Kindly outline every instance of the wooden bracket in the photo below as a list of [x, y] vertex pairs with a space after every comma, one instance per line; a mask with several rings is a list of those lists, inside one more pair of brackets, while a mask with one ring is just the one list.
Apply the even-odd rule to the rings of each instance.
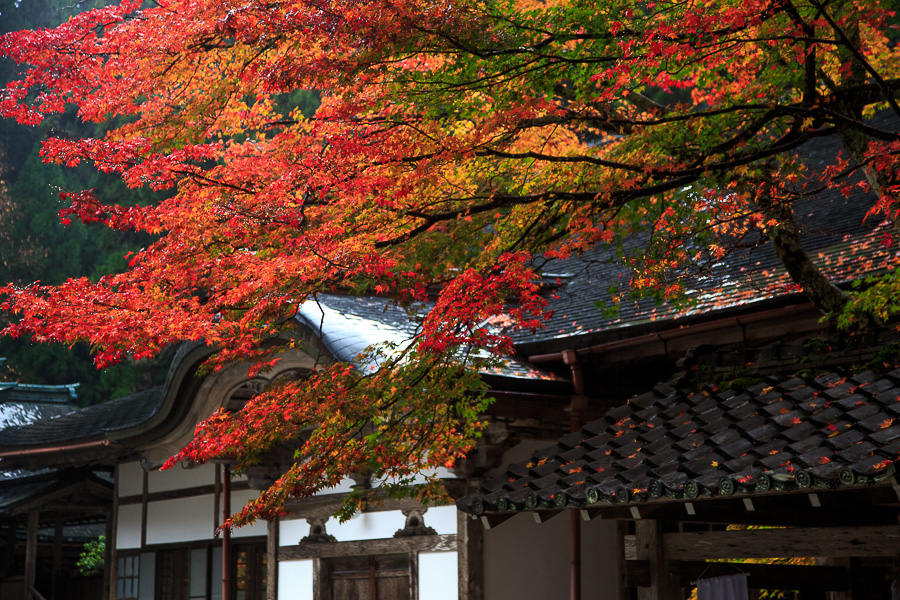
[[481, 521], [485, 529], [488, 530], [495, 528], [515, 515], [515, 513], [509, 513], [505, 514], [499, 514], [481, 515]]
[[532, 513], [534, 519], [536, 523], [541, 524], [556, 516], [560, 514], [565, 511], [559, 510], [553, 511], [536, 511]]
[[590, 509], [579, 509], [580, 514], [583, 521], [591, 521], [597, 518], [601, 518], [601, 511], [595, 507]]

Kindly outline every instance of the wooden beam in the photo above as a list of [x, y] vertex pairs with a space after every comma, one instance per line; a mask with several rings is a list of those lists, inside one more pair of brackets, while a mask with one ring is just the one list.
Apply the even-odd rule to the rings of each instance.
[[54, 575], [51, 582], [51, 597], [55, 600], [60, 597], [57, 580], [59, 579], [56, 575], [62, 573], [62, 543], [63, 537], [64, 521], [62, 517], [57, 516], [54, 525], [54, 534], [52, 556], [52, 572]]
[[616, 522], [616, 555], [617, 559], [616, 570], [617, 591], [610, 597], [614, 600], [630, 600], [631, 596], [626, 577], [626, 556], [628, 553], [626, 546], [626, 539], [631, 537], [633, 541], [633, 536], [628, 536], [628, 529], [629, 525], [627, 521], [620, 520]]
[[590, 509], [579, 509], [582, 520], [587, 521], [591, 521], [602, 516], [602, 512], [597, 509], [588, 508]]
[[33, 590], [36, 577], [36, 568], [38, 535], [39, 513], [34, 510], [28, 514], [26, 542], [25, 571], [24, 578], [25, 596], [25, 600], [34, 600]]
[[635, 522], [636, 551], [638, 560], [648, 560], [650, 575], [650, 580], [648, 586], [638, 588], [638, 600], [675, 600], [679, 597], [678, 572], [678, 566], [666, 557], [665, 540], [662, 522], [650, 519], [642, 519]]
[[900, 526], [815, 528], [798, 528], [670, 533], [665, 535], [666, 558], [673, 560], [721, 559], [726, 558], [758, 558], [828, 556], [880, 557], [900, 555]]
[[117, 465], [115, 469], [114, 478], [114, 488], [112, 508], [107, 521], [106, 556], [108, 560], [105, 572], [106, 584], [104, 588], [103, 600], [115, 599], [117, 595], [116, 591], [118, 560], [118, 554], [116, 550], [118, 523], [121, 465]]
[[[282, 520], [294, 520], [312, 518], [323, 518], [332, 517], [350, 493], [335, 493], [333, 494], [323, 494], [309, 498], [305, 498], [303, 503], [294, 503], [286, 505], [288, 515]], [[407, 498], [403, 499], [390, 498], [380, 495], [377, 502], [371, 502], [366, 505], [365, 513], [385, 511], [419, 509], [423, 506], [416, 500]], [[241, 482], [237, 482], [233, 489], [238, 490]]]
[[459, 538], [457, 541], [459, 590], [458, 594], [459, 600], [484, 600], [484, 575], [483, 552], [484, 528], [479, 524], [478, 520], [460, 511], [457, 511], [457, 530]]
[[314, 573], [313, 582], [313, 600], [327, 600], [331, 598], [331, 592], [330, 571], [329, 566], [327, 561], [316, 557], [313, 561], [313, 569]]
[[554, 511], [534, 511], [532, 514], [536, 523], [541, 524], [546, 522], [552, 518], [566, 511], [562, 510], [558, 510]]
[[516, 515], [518, 513], [506, 513], [504, 514], [492, 514], [482, 515], [480, 519], [485, 530], [489, 530], [495, 528]]
[[419, 600], [419, 587], [418, 580], [419, 570], [418, 551], [411, 551], [409, 554], [409, 600]]
[[[748, 584], [754, 589], [796, 589], [805, 592], [842, 592], [849, 589], [849, 574], [846, 568], [835, 566], [815, 566], [738, 563], [712, 563], [697, 561], [680, 562], [680, 576], [679, 585], [683, 587], [693, 586], [700, 575], [713, 576], [731, 574], [741, 571], [749, 575]], [[649, 585], [651, 574], [649, 560], [626, 561], [626, 580], [628, 585], [633, 587]]]
[[267, 521], [267, 558], [266, 573], [267, 579], [266, 596], [266, 600], [277, 600], [278, 569], [279, 553], [279, 540], [280, 528], [279, 517], [276, 516]]
[[149, 497], [148, 470], [142, 468], [141, 472], [142, 476], [141, 512], [140, 531], [140, 548], [143, 550], [146, 546]]
[[446, 535], [429, 535], [369, 540], [338, 542], [308, 543], [291, 546], [279, 547], [279, 555], [282, 560], [293, 560], [313, 558], [324, 558], [403, 553], [415, 551], [420, 552], [453, 551], [457, 549], [457, 534], [448, 534]]

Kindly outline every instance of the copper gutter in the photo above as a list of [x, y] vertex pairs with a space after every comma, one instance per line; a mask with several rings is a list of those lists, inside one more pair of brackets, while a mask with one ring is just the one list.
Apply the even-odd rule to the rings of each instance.
[[23, 450], [0, 452], [0, 459], [37, 456], [96, 448], [109, 447], [121, 447], [117, 444], [113, 444], [110, 440], [103, 439], [90, 442], [85, 442], [63, 446], [57, 446], [36, 448]]
[[781, 308], [771, 309], [743, 316], [704, 322], [693, 325], [684, 325], [680, 327], [663, 331], [572, 350], [568, 349], [559, 352], [533, 355], [528, 357], [529, 361], [533, 363], [540, 363], [565, 361], [564, 355], [568, 352], [574, 352], [581, 356], [610, 352], [616, 350], [658, 342], [663, 342], [677, 338], [720, 329], [728, 325], [740, 327], [771, 319], [777, 316], [782, 317], [814, 312], [810, 304], [798, 304]]

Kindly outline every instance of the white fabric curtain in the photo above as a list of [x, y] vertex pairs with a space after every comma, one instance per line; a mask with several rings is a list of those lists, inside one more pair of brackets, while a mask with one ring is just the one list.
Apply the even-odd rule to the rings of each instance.
[[698, 600], [749, 600], [748, 595], [748, 589], [747, 576], [743, 573], [723, 576], [713, 577], [697, 580], [697, 587], [698, 592], [697, 596]]

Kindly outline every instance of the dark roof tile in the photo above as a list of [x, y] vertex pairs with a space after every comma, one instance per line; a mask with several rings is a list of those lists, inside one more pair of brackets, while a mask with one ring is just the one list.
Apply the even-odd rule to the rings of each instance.
[[795, 405], [792, 401], [781, 399], [779, 401], [770, 403], [762, 407], [762, 411], [771, 416], [776, 416], [790, 411]]
[[571, 433], [562, 437], [558, 441], [559, 445], [568, 448], [574, 448], [579, 446], [587, 437], [591, 437], [589, 433], [582, 430]]
[[[854, 411], [857, 409], [863, 408], [869, 404], [869, 398], [860, 394], [853, 394], [833, 403], [846, 411]], [[854, 416], [853, 418], [860, 419]]]
[[795, 462], [805, 468], [812, 468], [833, 461], [833, 452], [826, 448], [819, 447], [812, 451], [803, 454], [795, 458]]
[[850, 380], [834, 387], [824, 390], [823, 394], [826, 396], [835, 400], [841, 399], [851, 395], [856, 389], [859, 386]]
[[804, 454], [814, 449], [822, 447], [828, 447], [825, 443], [826, 436], [820, 432], [816, 432], [790, 444], [789, 447], [792, 452], [796, 454]]
[[729, 426], [729, 428], [723, 430], [710, 437], [707, 441], [716, 446], [721, 446], [735, 441], [742, 437], [740, 432], [736, 429]]
[[735, 423], [735, 427], [746, 433], [751, 430], [756, 429], [768, 423], [766, 416], [761, 414], [754, 414]]
[[753, 443], [749, 440], [745, 438], [740, 437], [719, 447], [718, 451], [726, 456], [730, 459], [737, 458], [745, 454], [753, 447]]
[[647, 455], [647, 463], [654, 467], [661, 467], [670, 463], [677, 462], [683, 454], [678, 448], [671, 447], [662, 451]]
[[802, 378], [798, 377], [794, 377], [781, 382], [780, 382], [775, 386], [779, 391], [783, 392], [790, 392], [802, 388], [806, 387], [806, 382]]
[[[900, 455], [900, 427], [891, 420], [898, 415], [889, 409], [900, 402], [885, 405], [881, 399], [900, 394], [900, 380], [873, 377], [869, 372], [849, 381], [836, 372], [799, 385], [796, 377], [781, 383], [769, 380], [736, 397], [721, 393], [710, 397], [694, 392], [681, 393], [636, 414], [628, 404], [613, 417], [626, 423], [611, 427], [612, 417], [586, 426], [577, 435], [564, 437], [563, 442], [534, 453], [532, 460], [509, 467], [506, 473], [483, 482], [482, 495], [459, 500], [459, 508], [472, 512], [478, 500], [491, 511], [511, 505], [517, 508], [534, 505], [539, 497], [546, 507], [551, 498], [564, 494], [575, 505], [585, 505], [597, 492], [604, 501], [652, 502], [660, 494], [682, 500], [706, 494], [713, 495], [736, 489], [738, 493], [763, 494], [767, 489], [802, 490], [866, 484], [893, 472], [892, 462]], [[879, 399], [857, 405], [858, 399], [840, 402], [860, 393], [836, 389], [849, 383], [853, 386], [864, 385], [878, 391]], [[832, 397], [844, 394], [840, 400], [821, 401], [814, 395], [803, 392], [831, 385]], [[773, 388], [788, 390], [783, 397], [772, 399]], [[716, 417], [705, 422], [698, 410]], [[650, 487], [657, 478], [663, 488]], [[718, 431], [721, 423], [735, 423]], [[747, 407], [760, 414], [747, 414]], [[591, 438], [593, 431], [605, 431]], [[709, 407], [711, 398], [718, 404]]]
[[799, 424], [804, 421], [807, 415], [799, 409], [795, 409], [776, 415], [770, 420], [781, 427], [788, 428]]
[[758, 443], [764, 443], [773, 439], [778, 432], [782, 429], [773, 423], [765, 423], [758, 427], [745, 431], [745, 435], [755, 442]]
[[865, 430], [871, 432], [876, 432], [890, 427], [893, 423], [895, 419], [891, 417], [887, 417], [879, 410], [861, 421], [856, 425]]
[[877, 448], [877, 446], [869, 441], [864, 440], [836, 453], [836, 456], [840, 458], [845, 464], [852, 464], [872, 456]]
[[892, 425], [886, 428], [881, 428], [877, 431], [869, 436], [872, 441], [880, 446], [886, 445], [887, 443], [899, 438], [900, 438], [900, 424], [896, 425]]
[[790, 399], [796, 403], [801, 403], [814, 402], [817, 404], [823, 404], [830, 399], [825, 399], [819, 400], [820, 397], [819, 390], [812, 387], [804, 387], [802, 388], [795, 389], [785, 394], [785, 397]]
[[871, 396], [875, 396], [885, 391], [893, 388], [893, 382], [888, 379], [880, 379], [869, 382], [861, 382], [860, 387], [857, 388], [857, 392], [860, 393]]
[[782, 431], [780, 435], [785, 438], [786, 438], [792, 442], [802, 441], [812, 435], [819, 430], [811, 423], [807, 422], [803, 422], [792, 426]]

